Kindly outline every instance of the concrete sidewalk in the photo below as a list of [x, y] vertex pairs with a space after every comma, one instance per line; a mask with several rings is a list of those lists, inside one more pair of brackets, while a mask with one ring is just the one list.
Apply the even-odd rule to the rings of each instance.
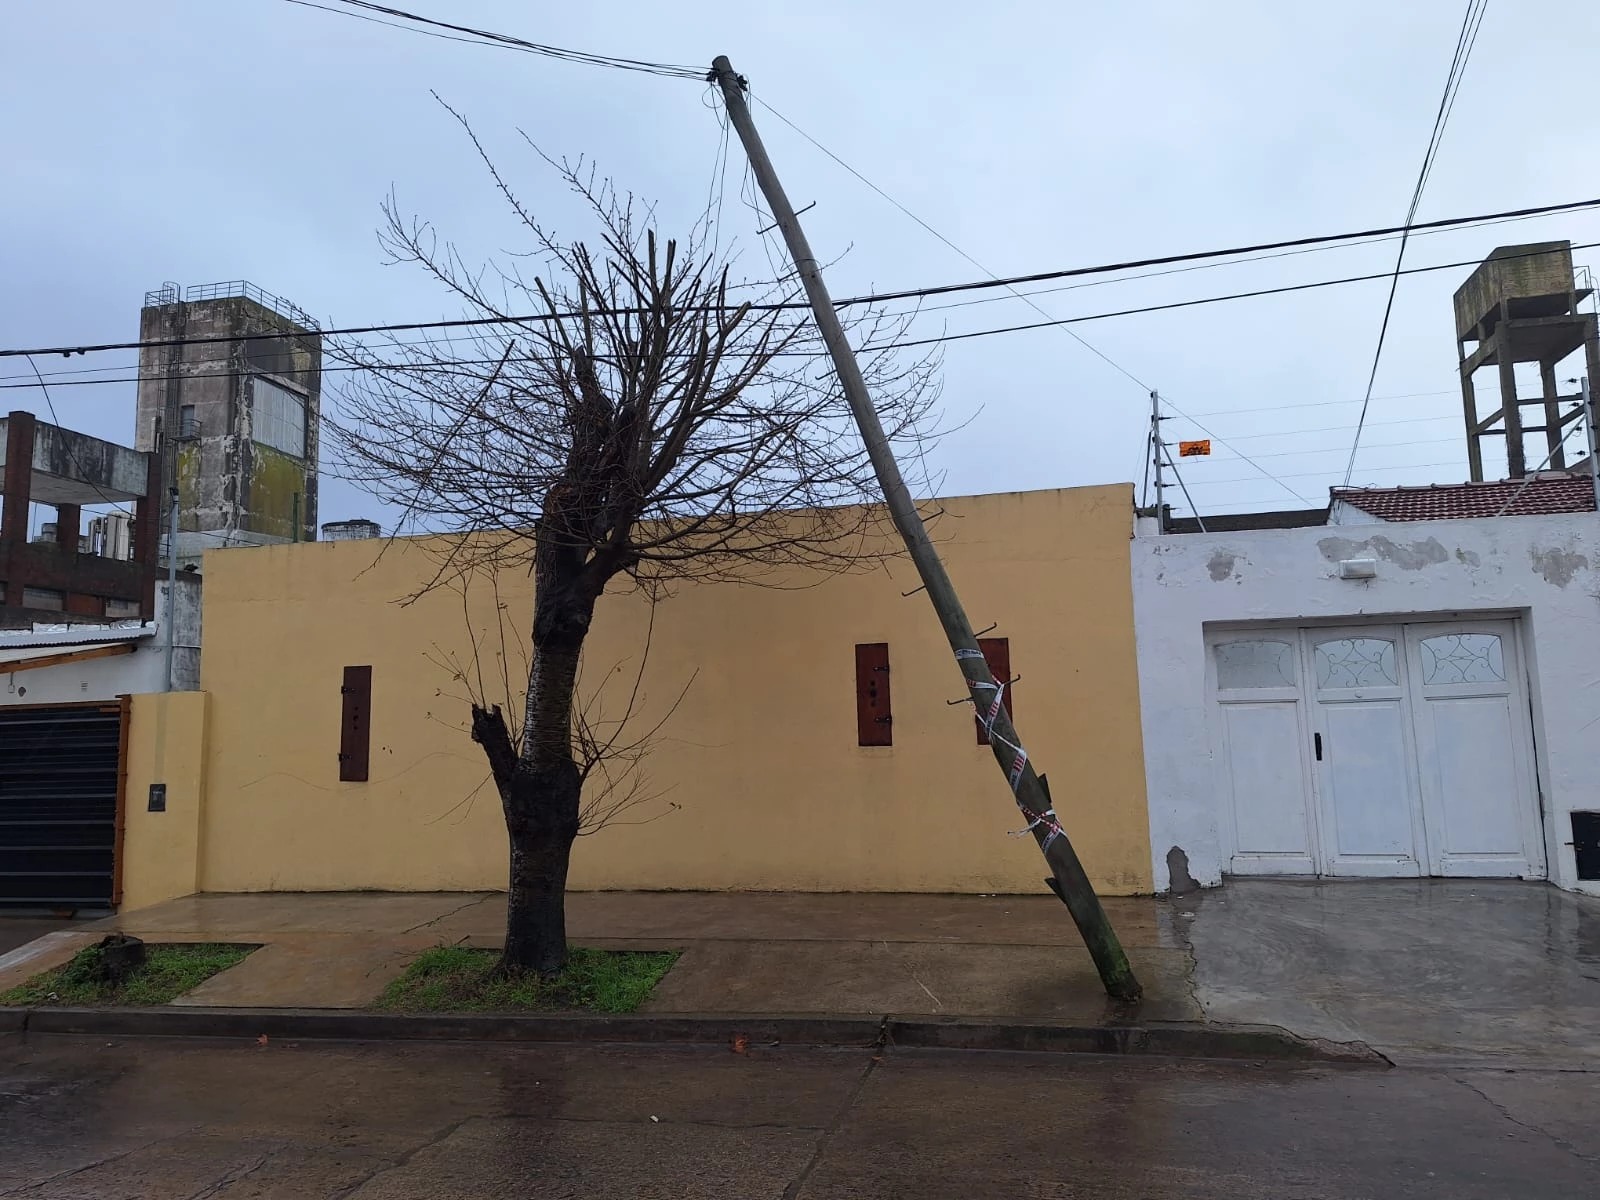
[[[1237, 880], [1220, 889], [1181, 899], [1107, 898], [1106, 906], [1147, 993], [1137, 1006], [1109, 1003], [1063, 906], [1054, 897], [720, 893], [575, 893], [568, 898], [569, 935], [576, 943], [611, 948], [679, 948], [683, 955], [647, 1003], [652, 1014], [893, 1014], [1039, 1021], [1081, 1026], [1181, 1023], [1279, 1026], [1303, 1037], [1366, 1042], [1392, 1057], [1492, 1057], [1508, 1062], [1600, 1066], [1600, 903], [1535, 883], [1443, 880], [1306, 882]], [[502, 894], [327, 893], [196, 896], [53, 935], [0, 959], [0, 989], [56, 964], [113, 927], [150, 939], [256, 942], [264, 948], [177, 1001], [187, 1007], [350, 1009], [366, 1006], [418, 951], [440, 943], [497, 947], [503, 932]]]
[[[1108, 1001], [1064, 907], [1054, 897], [740, 893], [576, 893], [568, 897], [569, 937], [576, 943], [606, 948], [679, 949], [682, 957], [645, 1006], [653, 1013], [830, 1014], [887, 1013], [1009, 1017], [1099, 1024], [1119, 1017], [1182, 1022], [1202, 1016], [1189, 990], [1190, 958], [1171, 928], [1171, 910], [1151, 899], [1109, 899], [1107, 905], [1147, 993], [1135, 1010]], [[496, 948], [503, 942], [504, 894], [328, 893], [195, 896], [103, 921], [71, 934], [54, 935], [46, 957], [28, 961], [26, 975], [44, 969], [114, 928], [152, 940], [254, 942], [264, 948], [180, 999], [182, 1005], [317, 1008], [365, 1007], [419, 950], [442, 943]], [[14, 983], [4, 964], [0, 959], [0, 988]]]

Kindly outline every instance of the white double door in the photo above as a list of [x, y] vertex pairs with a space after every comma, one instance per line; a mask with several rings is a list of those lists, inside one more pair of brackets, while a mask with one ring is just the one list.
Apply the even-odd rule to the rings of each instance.
[[1534, 768], [1529, 710], [1512, 622], [1488, 620], [1220, 632], [1210, 638], [1213, 733], [1218, 789], [1232, 841], [1231, 865], [1234, 873], [1381, 876], [1431, 875], [1544, 877], [1545, 865]]

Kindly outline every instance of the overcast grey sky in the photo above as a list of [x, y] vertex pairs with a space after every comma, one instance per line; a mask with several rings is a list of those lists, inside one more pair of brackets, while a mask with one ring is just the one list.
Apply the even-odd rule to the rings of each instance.
[[[449, 299], [414, 271], [383, 267], [373, 233], [387, 192], [472, 250], [489, 254], [516, 235], [459, 132], [428, 95], [431, 88], [469, 116], [508, 172], [574, 237], [588, 232], [516, 139], [518, 125], [554, 154], [588, 154], [624, 186], [659, 201], [663, 231], [688, 223], [705, 203], [721, 132], [707, 86], [450, 42], [273, 0], [59, 0], [9, 5], [0, 65], [7, 185], [0, 193], [0, 341], [9, 347], [133, 339], [143, 293], [169, 279], [188, 284], [246, 278], [334, 324], [458, 316]], [[532, 5], [503, 0], [403, 0], [398, 7], [562, 46], [693, 65], [725, 52], [765, 100], [993, 271], [1021, 273], [1399, 223], [1404, 216], [1461, 22], [1464, 0], [1082, 4], [995, 0], [985, 3], [625, 3]], [[1387, 284], [1371, 283], [1075, 325], [1098, 349], [1204, 422], [1312, 502], [1340, 478], [1370, 365]], [[1492, 0], [1418, 218], [1422, 220], [1600, 196], [1596, 119], [1600, 5], [1590, 0]], [[953, 342], [945, 355], [949, 415], [982, 414], [937, 454], [949, 494], [1138, 480], [1149, 406], [1143, 389], [1056, 329]], [[1450, 295], [1470, 271], [1465, 268], [1403, 278], [1355, 479], [1380, 484], [1465, 479]], [[845, 256], [829, 276], [834, 295], [973, 279], [981, 273], [757, 105], [768, 147], [823, 259]], [[1067, 290], [1038, 300], [1059, 317], [1389, 269], [1393, 243]], [[1600, 215], [1590, 212], [1413, 239], [1407, 265], [1476, 260], [1498, 244], [1554, 238], [1600, 243]], [[1185, 470], [1201, 512], [1299, 503], [1221, 447]], [[62, 422], [119, 440], [132, 438], [133, 385], [56, 389]], [[926, 315], [925, 334], [1039, 320], [1018, 299]], [[756, 217], [736, 199], [745, 163], [733, 143], [724, 226], [761, 263]], [[367, 499], [325, 480], [321, 519], [377, 514]], [[11, 390], [7, 406], [47, 412], [38, 391]], [[69, 366], [130, 365], [129, 353]], [[1199, 436], [1174, 419], [1168, 436]]]

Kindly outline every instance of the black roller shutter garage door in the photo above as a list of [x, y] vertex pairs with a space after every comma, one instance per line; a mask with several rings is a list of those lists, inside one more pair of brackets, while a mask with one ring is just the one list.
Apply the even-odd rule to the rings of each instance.
[[0, 708], [0, 907], [107, 908], [113, 904], [117, 803], [121, 745], [121, 709], [113, 704], [31, 708]]

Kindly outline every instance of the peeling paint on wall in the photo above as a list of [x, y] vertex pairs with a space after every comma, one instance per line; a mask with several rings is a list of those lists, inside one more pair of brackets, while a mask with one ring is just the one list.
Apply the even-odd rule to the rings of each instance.
[[1223, 582], [1233, 574], [1237, 556], [1230, 552], [1218, 550], [1210, 559], [1207, 565], [1210, 578], [1215, 582]]
[[1455, 552], [1455, 556], [1459, 562], [1473, 567], [1477, 567], [1481, 565], [1481, 559], [1479, 554], [1474, 551], [1458, 548]]
[[1374, 556], [1391, 563], [1403, 570], [1420, 570], [1428, 566], [1446, 563], [1450, 555], [1436, 538], [1404, 544], [1397, 543], [1385, 536], [1377, 535], [1359, 541], [1340, 537], [1326, 537], [1316, 543], [1324, 560], [1335, 563], [1347, 559]]
[[1556, 548], [1542, 549], [1536, 546], [1529, 549], [1533, 572], [1539, 575], [1547, 582], [1564, 589], [1579, 570], [1586, 570], [1589, 566], [1589, 558], [1584, 554]]

